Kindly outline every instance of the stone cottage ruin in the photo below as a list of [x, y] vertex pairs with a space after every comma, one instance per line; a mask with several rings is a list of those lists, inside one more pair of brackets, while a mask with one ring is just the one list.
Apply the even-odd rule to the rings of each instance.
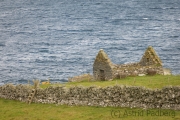
[[[165, 70], [162, 66], [162, 62], [158, 56], [153, 48], [154, 47], [149, 46], [146, 50], [140, 61], [141, 62], [125, 64], [117, 65], [111, 62], [111, 61], [106, 53], [101, 49], [98, 53], [95, 59], [93, 66], [93, 76], [95, 80], [108, 80], [118, 78], [122, 78], [126, 76], [130, 76], [145, 75], [149, 73], [165, 75]], [[168, 71], [167, 74], [170, 74], [170, 71]]]

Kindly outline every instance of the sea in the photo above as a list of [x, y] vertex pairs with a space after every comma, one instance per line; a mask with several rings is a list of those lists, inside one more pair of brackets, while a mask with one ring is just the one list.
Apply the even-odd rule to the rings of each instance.
[[180, 74], [180, 0], [0, 0], [0, 85], [9, 83], [16, 84], [25, 84], [36, 79], [43, 81], [50, 79], [50, 82], [54, 83], [58, 82], [63, 83], [68, 81], [68, 78], [87, 73], [92, 74], [93, 63], [99, 50], [102, 49], [106, 52], [113, 63], [118, 64], [124, 64], [128, 63], [139, 62], [144, 52], [148, 46], [152, 46], [162, 61], [164, 67], [171, 69], [173, 75]]

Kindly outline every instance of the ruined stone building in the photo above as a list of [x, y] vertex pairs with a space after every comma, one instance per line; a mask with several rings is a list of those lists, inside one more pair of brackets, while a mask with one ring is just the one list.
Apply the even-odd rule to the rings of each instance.
[[[101, 49], [98, 53], [95, 59], [93, 66], [93, 76], [95, 80], [107, 80], [124, 77], [125, 76], [131, 76], [144, 75], [148, 74], [148, 71], [152, 72], [152, 73], [164, 75], [165, 74], [165, 70], [162, 65], [162, 62], [158, 56], [153, 48], [154, 47], [149, 46], [146, 50], [140, 61], [136, 63], [123, 64], [119, 65], [112, 63], [107, 54]], [[170, 71], [167, 73], [170, 74]]]

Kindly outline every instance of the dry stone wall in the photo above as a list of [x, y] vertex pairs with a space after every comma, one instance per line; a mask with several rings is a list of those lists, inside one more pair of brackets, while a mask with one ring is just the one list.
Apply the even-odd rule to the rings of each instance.
[[[150, 90], [152, 89], [146, 89], [142, 87], [136, 87], [130, 86], [132, 87], [116, 85], [118, 86], [113, 86], [105, 87], [105, 88], [93, 86], [89, 87], [76, 86], [74, 87], [68, 88], [61, 86], [55, 87], [51, 87], [44, 89], [37, 89], [37, 92], [32, 102], [39, 103], [57, 104], [78, 105], [98, 106], [102, 106], [104, 107], [108, 106], [119, 107], [129, 107], [134, 108], [132, 107], [149, 108], [156, 108], [169, 109], [180, 110], [180, 86], [174, 87], [166, 87], [162, 89]], [[4, 86], [0, 86], [0, 98], [10, 99], [23, 101], [27, 101], [28, 97], [28, 96], [31, 92], [31, 88], [25, 85], [15, 85], [17, 86], [9, 85], [2, 85]]]
[[0, 86], [0, 98], [10, 99], [15, 100], [17, 100], [21, 101], [26, 102], [28, 97], [31, 92], [31, 88], [27, 85], [17, 85], [17, 86], [10, 84], [5, 84], [7, 85]]

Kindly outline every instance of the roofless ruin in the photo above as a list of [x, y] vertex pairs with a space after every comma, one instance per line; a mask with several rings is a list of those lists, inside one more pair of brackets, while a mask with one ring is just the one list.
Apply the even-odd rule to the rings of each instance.
[[117, 78], [121, 78], [124, 76], [130, 76], [145, 75], [149, 73], [165, 75], [168, 74], [170, 74], [170, 71], [167, 72], [167, 69], [163, 68], [162, 63], [162, 62], [151, 45], [146, 50], [140, 61], [136, 63], [123, 64], [119, 65], [112, 63], [107, 54], [101, 49], [98, 53], [95, 59], [93, 66], [93, 76], [95, 80], [109, 80]]

